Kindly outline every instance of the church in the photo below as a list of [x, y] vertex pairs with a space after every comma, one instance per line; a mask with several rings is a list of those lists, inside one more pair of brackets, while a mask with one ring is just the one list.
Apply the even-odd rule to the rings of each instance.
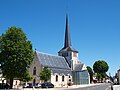
[[40, 52], [36, 50], [35, 52], [35, 56], [33, 61], [29, 69], [29, 72], [32, 77], [33, 77], [32, 81], [29, 82], [34, 84], [36, 83], [40, 83], [42, 82], [39, 76], [39, 75], [42, 70], [44, 66], [48, 66], [48, 67], [51, 71], [51, 79], [49, 81], [54, 84], [55, 87], [67, 86], [69, 84], [73, 85], [88, 84], [90, 83], [90, 77], [86, 67], [85, 64], [81, 63], [79, 60], [78, 55], [78, 51], [72, 47], [71, 39], [70, 34], [68, 19], [68, 17], [66, 14], [66, 19], [65, 36], [64, 47], [59, 51], [58, 52], [58, 56], [44, 53]]

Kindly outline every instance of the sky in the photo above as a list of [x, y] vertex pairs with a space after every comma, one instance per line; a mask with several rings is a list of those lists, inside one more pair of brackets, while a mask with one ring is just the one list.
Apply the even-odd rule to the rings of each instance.
[[111, 75], [115, 75], [115, 74], [120, 67], [120, 0], [0, 0], [0, 35], [8, 30], [9, 27], [14, 26], [22, 28], [28, 39], [32, 42], [33, 46], [33, 49], [42, 52], [50, 54], [57, 55], [57, 53], [62, 47], [63, 49], [64, 41], [65, 27], [66, 13], [68, 14], [70, 30], [72, 44], [73, 48], [74, 48], [79, 51], [79, 59], [81, 63], [85, 63], [87, 67], [88, 66], [93, 67], [93, 64], [98, 60], [104, 60], [108, 63], [109, 67], [109, 71], [106, 73], [111, 73]]

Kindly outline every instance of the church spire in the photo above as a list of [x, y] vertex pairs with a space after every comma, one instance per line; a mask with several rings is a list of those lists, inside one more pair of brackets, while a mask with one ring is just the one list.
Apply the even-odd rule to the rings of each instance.
[[71, 42], [70, 33], [68, 20], [68, 15], [66, 13], [66, 24], [65, 37], [64, 48], [70, 47], [71, 46]]
[[69, 52], [67, 51], [77, 52], [78, 54], [78, 51], [73, 48], [71, 42], [70, 32], [69, 27], [68, 19], [68, 15], [66, 13], [66, 23], [65, 32], [65, 36], [64, 47], [57, 53]]

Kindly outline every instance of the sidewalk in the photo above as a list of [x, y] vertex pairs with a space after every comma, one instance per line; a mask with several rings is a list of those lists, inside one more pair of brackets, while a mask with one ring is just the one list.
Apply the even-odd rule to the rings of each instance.
[[120, 90], [120, 85], [113, 85], [113, 90]]
[[96, 83], [98, 84], [90, 84], [78, 85], [74, 85], [67, 87], [70, 88], [75, 88], [86, 87], [98, 85], [102, 84], [100, 83]]

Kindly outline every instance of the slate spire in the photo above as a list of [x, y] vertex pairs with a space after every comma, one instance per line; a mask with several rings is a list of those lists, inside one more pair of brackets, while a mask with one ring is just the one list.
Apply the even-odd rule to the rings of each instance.
[[65, 32], [65, 36], [64, 47], [57, 53], [61, 53], [69, 51], [76, 52], [78, 53], [78, 51], [73, 48], [71, 42], [70, 32], [69, 27], [68, 19], [68, 15], [66, 13], [66, 23]]
[[68, 15], [66, 13], [66, 26], [65, 30], [66, 28], [65, 33], [65, 37], [64, 48], [70, 47], [71, 46], [71, 42], [70, 33], [68, 20]]

